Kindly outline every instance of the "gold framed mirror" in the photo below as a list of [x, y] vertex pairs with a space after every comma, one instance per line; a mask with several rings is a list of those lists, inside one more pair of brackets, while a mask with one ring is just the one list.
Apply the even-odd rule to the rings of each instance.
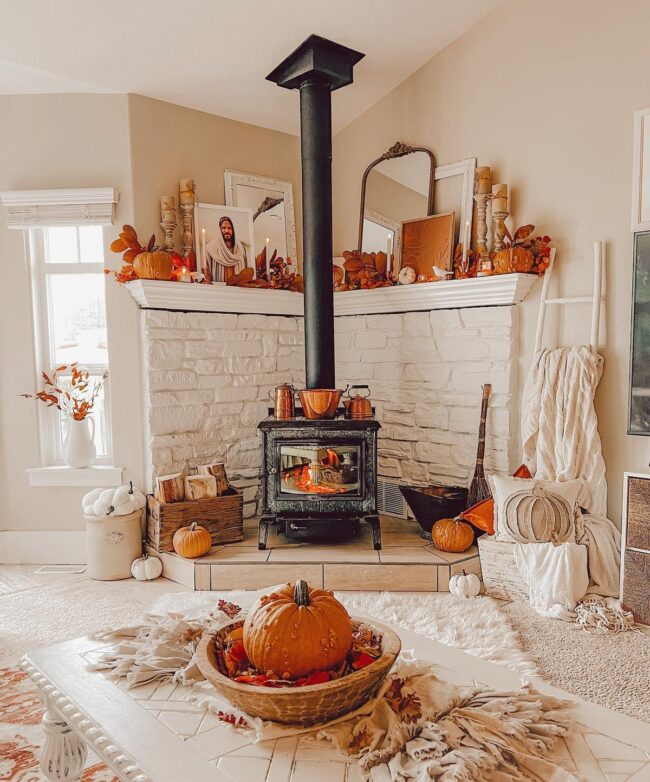
[[413, 147], [398, 141], [365, 169], [362, 179], [358, 238], [358, 252], [386, 252], [388, 246], [399, 259], [402, 240], [401, 227], [404, 221], [433, 215], [436, 160], [432, 152], [424, 147]]

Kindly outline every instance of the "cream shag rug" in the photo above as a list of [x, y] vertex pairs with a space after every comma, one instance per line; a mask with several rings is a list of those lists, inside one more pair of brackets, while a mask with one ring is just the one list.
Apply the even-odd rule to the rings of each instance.
[[[495, 601], [488, 597], [469, 599], [460, 598], [447, 593], [411, 593], [337, 592], [336, 596], [346, 607], [351, 614], [364, 614], [400, 625], [420, 635], [434, 639], [448, 646], [457, 647], [470, 654], [510, 668], [521, 674], [536, 674], [537, 670], [530, 657], [523, 652], [516, 633], [512, 628], [508, 619]], [[188, 593], [164, 595], [152, 605], [155, 612], [185, 612], [214, 606], [217, 595], [235, 602], [247, 593], [224, 593]]]
[[516, 601], [503, 607], [522, 644], [525, 653], [531, 657], [545, 681], [580, 697], [650, 723], [650, 635], [648, 631], [599, 634], [585, 631], [574, 624], [544, 618], [535, 612], [526, 602]]

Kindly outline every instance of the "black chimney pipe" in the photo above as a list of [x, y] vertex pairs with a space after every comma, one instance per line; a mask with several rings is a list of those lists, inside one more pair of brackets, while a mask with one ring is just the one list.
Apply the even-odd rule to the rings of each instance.
[[332, 267], [332, 182], [331, 168], [332, 154], [331, 92], [353, 82], [352, 67], [365, 55], [319, 36], [311, 35], [266, 78], [284, 88], [300, 90], [302, 179], [303, 252], [305, 353], [306, 388], [335, 388], [334, 325]]

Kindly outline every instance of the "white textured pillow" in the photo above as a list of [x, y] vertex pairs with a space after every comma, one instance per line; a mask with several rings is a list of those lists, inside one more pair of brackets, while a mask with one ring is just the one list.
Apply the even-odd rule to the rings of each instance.
[[[513, 535], [506, 520], [506, 514], [527, 513], [527, 518], [520, 518], [522, 525], [535, 526], [539, 518], [531, 519], [530, 514], [536, 504], [531, 501], [537, 494], [540, 501], [550, 505], [557, 527], [553, 532], [552, 539], [557, 542], [568, 541], [575, 541], [575, 518], [577, 511], [577, 500], [583, 482], [579, 479], [562, 482], [554, 482], [494, 475], [490, 478], [493, 494], [495, 535], [497, 539], [510, 542], [524, 542]], [[531, 494], [531, 500], [527, 502], [523, 495]], [[520, 494], [521, 502], [511, 500]], [[535, 511], [538, 515], [539, 508], [535, 506]], [[512, 527], [512, 518], [507, 520]], [[549, 499], [544, 502], [544, 495]]]

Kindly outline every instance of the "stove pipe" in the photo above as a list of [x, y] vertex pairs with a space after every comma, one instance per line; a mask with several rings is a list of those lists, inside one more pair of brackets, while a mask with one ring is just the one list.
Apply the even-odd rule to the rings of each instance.
[[300, 90], [302, 181], [305, 366], [307, 388], [335, 388], [334, 319], [332, 269], [332, 184], [331, 165], [332, 155], [331, 92], [353, 82], [352, 67], [365, 55], [313, 34], [266, 77], [283, 88]]

